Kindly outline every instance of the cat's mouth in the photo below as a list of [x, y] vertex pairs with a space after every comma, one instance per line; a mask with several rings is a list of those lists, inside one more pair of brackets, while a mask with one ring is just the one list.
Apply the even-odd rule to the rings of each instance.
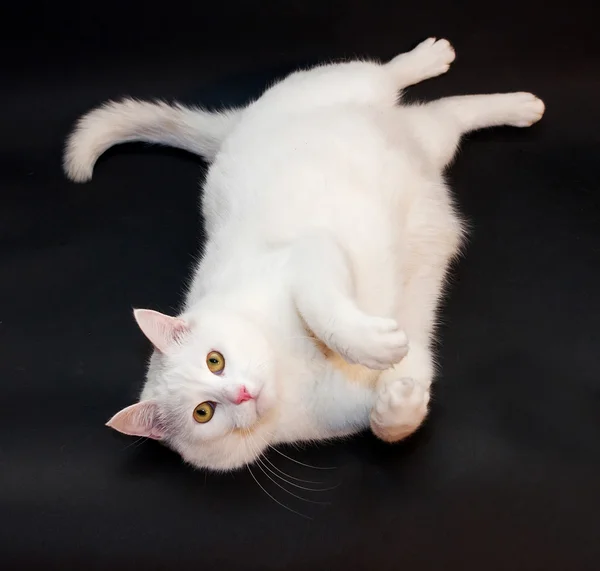
[[239, 415], [237, 421], [239, 431], [251, 431], [266, 422], [271, 418], [274, 406], [275, 400], [268, 388], [260, 387], [254, 394], [252, 399], [239, 405]]
[[239, 426], [234, 429], [235, 432], [242, 436], [246, 437], [253, 434], [256, 431], [272, 422], [275, 415], [274, 407], [270, 406], [265, 407], [262, 411], [259, 412], [258, 407], [258, 403], [256, 403], [256, 413], [253, 421], [244, 426]]

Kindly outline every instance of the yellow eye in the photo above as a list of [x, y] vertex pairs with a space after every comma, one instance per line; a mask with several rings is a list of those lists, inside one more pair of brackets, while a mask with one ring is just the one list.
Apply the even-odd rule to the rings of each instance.
[[195, 421], [199, 423], [206, 423], [210, 421], [214, 415], [215, 407], [213, 403], [207, 401], [198, 405], [194, 410], [193, 416]]
[[206, 362], [209, 369], [212, 373], [216, 374], [220, 374], [224, 370], [225, 366], [225, 360], [222, 354], [216, 351], [212, 351], [207, 355]]

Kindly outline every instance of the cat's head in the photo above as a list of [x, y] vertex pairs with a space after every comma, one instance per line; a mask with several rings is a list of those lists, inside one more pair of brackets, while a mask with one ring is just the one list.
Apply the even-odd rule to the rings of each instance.
[[172, 317], [150, 310], [136, 310], [134, 314], [139, 327], [155, 348], [140, 401], [118, 412], [106, 425], [126, 434], [157, 439], [175, 450], [188, 462], [195, 466], [216, 470], [231, 470], [252, 462], [267, 447], [277, 416], [277, 394], [275, 352], [266, 337], [256, 325], [235, 313], [223, 311], [204, 311], [189, 317]]

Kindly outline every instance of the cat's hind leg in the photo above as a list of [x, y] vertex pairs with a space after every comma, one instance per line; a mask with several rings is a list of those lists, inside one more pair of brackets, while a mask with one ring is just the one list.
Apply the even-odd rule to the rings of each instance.
[[392, 77], [397, 91], [430, 78], [446, 73], [455, 58], [455, 51], [449, 42], [444, 39], [428, 38], [411, 51], [398, 55], [382, 67]]
[[406, 87], [445, 73], [455, 58], [454, 50], [448, 41], [429, 38], [410, 51], [403, 53], [384, 63], [358, 60], [320, 66], [307, 70], [296, 72], [269, 90], [265, 95], [267, 99], [278, 97], [278, 105], [289, 105], [294, 109], [325, 105], [354, 103], [390, 107], [397, 105], [399, 92]]
[[440, 99], [422, 106], [408, 107], [398, 111], [412, 126], [411, 130], [435, 167], [441, 170], [450, 163], [455, 154], [462, 136], [470, 131], [502, 125], [521, 127], [529, 127], [541, 119], [545, 110], [544, 102], [532, 94], [525, 92], [457, 96]]

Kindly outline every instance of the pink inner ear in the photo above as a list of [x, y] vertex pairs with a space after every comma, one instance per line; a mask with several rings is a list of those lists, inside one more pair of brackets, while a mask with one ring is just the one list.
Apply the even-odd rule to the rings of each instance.
[[152, 401], [142, 401], [123, 409], [113, 416], [105, 425], [125, 434], [135, 436], [147, 437], [152, 439], [159, 440], [163, 438], [164, 432], [158, 421], [156, 404]]
[[145, 309], [135, 309], [134, 316], [141, 330], [154, 346], [158, 350], [163, 353], [168, 352], [169, 348], [181, 337], [189, 331], [187, 324], [182, 319], [169, 316], [156, 311]]

